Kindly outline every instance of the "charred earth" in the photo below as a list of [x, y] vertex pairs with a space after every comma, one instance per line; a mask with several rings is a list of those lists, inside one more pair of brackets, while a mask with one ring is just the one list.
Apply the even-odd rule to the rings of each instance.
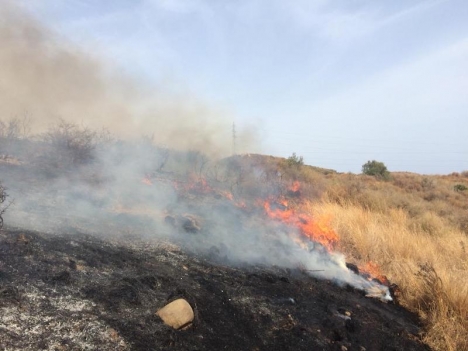
[[[138, 240], [134, 238], [106, 239], [74, 232], [58, 235], [43, 234], [35, 232], [9, 229], [2, 232], [0, 239], [0, 347], [5, 350], [226, 350], [430, 350], [418, 339], [419, 329], [415, 317], [397, 305], [383, 303], [351, 288], [341, 288], [329, 281], [315, 279], [299, 271], [270, 267], [254, 266], [246, 268], [224, 266], [205, 258], [198, 258], [183, 252], [176, 246], [168, 243]], [[175, 298], [185, 298], [194, 308], [195, 320], [186, 330], [175, 330], [168, 326], [154, 313]]]
[[[197, 152], [168, 151], [146, 143], [111, 142], [97, 145], [83, 154], [81, 147], [65, 148], [63, 143], [19, 139], [2, 144], [4, 156], [0, 161], [0, 179], [8, 199], [3, 216], [6, 225], [0, 233], [0, 349], [5, 350], [367, 350], [429, 350], [422, 342], [417, 318], [390, 299], [388, 287], [360, 273], [358, 267], [346, 262], [344, 256], [335, 250], [337, 237], [327, 220], [303, 210], [314, 193], [311, 187], [305, 196], [299, 184], [285, 182], [277, 168], [265, 163], [261, 157], [235, 157], [214, 161]], [[193, 322], [177, 330], [165, 324], [157, 312], [167, 304], [180, 298], [185, 299], [193, 311]]]

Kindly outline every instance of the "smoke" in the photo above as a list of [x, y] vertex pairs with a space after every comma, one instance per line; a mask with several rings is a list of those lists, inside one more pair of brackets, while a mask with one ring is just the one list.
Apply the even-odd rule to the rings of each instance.
[[[298, 234], [293, 228], [271, 221], [255, 205], [254, 194], [271, 194], [274, 189], [264, 176], [258, 165], [248, 171], [236, 158], [218, 159], [231, 151], [231, 122], [220, 112], [206, 106], [193, 97], [168, 95], [160, 88], [142, 87], [133, 80], [116, 73], [114, 68], [96, 58], [69, 45], [33, 18], [7, 2], [0, 4], [0, 112], [4, 119], [27, 111], [33, 118], [34, 134], [49, 131], [47, 140], [36, 140], [0, 137], [0, 154], [12, 156], [0, 159], [1, 179], [14, 203], [4, 215], [6, 225], [55, 233], [77, 231], [101, 236], [122, 237], [135, 235], [140, 238], [176, 241], [195, 253], [234, 264], [263, 264], [294, 268], [301, 267], [319, 277], [349, 284], [367, 291], [377, 286], [348, 270], [342, 255], [329, 253], [313, 243], [308, 251], [299, 247], [292, 238]], [[123, 139], [111, 141], [96, 140], [97, 135], [82, 126], [94, 129], [106, 128]], [[203, 185], [204, 180], [217, 186], [206, 193], [190, 192], [190, 183]], [[238, 146], [245, 145], [250, 134], [239, 132]], [[236, 201], [242, 199], [252, 202], [250, 207], [237, 206]], [[229, 192], [234, 196], [233, 201], [224, 195]], [[145, 176], [153, 185], [144, 184]], [[143, 134], [154, 137], [141, 139]], [[64, 121], [57, 126], [57, 118]]]
[[[161, 86], [144, 84], [121, 74], [112, 63], [102, 61], [95, 54], [81, 50], [69, 44], [34, 18], [9, 2], [2, 1], [0, 5], [0, 43], [2, 47], [0, 51], [0, 115], [3, 119], [25, 114], [32, 116], [32, 128], [35, 133], [42, 132], [59, 118], [98, 129], [105, 128], [122, 137], [132, 137], [144, 135], [153, 135], [156, 142], [173, 148], [199, 150], [209, 154], [226, 155], [231, 152], [231, 136], [232, 116], [222, 109], [209, 107], [194, 96], [187, 94], [166, 93]], [[240, 130], [238, 146], [246, 148], [241, 153], [251, 146], [253, 134], [248, 131], [244, 133]]]
[[[384, 300], [389, 300], [388, 288], [353, 273], [348, 269], [343, 255], [329, 252], [320, 244], [310, 241], [305, 249], [296, 242], [302, 237], [297, 228], [268, 218], [258, 200], [276, 193], [276, 184], [259, 171], [259, 165], [248, 168], [248, 157], [233, 157], [222, 160], [215, 160], [195, 151], [182, 152], [159, 148], [145, 140], [109, 142], [98, 145], [89, 156], [90, 160], [77, 165], [72, 162], [75, 154], [66, 149], [63, 143], [55, 145], [34, 141], [28, 146], [29, 140], [16, 140], [10, 147], [10, 154], [15, 154], [22, 164], [0, 163], [0, 170], [9, 193], [15, 202], [4, 216], [6, 225], [53, 233], [69, 233], [78, 232], [113, 238], [133, 238], [149, 240], [168, 240], [195, 254], [225, 264], [275, 266], [298, 269], [317, 277], [334, 281], [341, 285], [348, 284]], [[31, 149], [38, 149], [46, 148], [35, 155]]]

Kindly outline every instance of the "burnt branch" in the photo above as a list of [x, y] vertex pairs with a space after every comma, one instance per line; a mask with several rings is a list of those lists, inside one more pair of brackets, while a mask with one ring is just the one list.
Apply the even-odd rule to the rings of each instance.
[[0, 230], [3, 226], [3, 222], [4, 224], [3, 217], [3, 216], [6, 211], [12, 203], [11, 201], [7, 206], [3, 206], [8, 196], [5, 190], [6, 190], [4, 186], [0, 183], [0, 206], [1, 204], [0, 211]]

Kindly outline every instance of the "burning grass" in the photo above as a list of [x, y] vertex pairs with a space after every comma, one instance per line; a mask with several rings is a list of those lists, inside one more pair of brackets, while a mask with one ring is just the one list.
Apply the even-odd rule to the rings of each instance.
[[[423, 339], [436, 350], [468, 350], [468, 253], [468, 223], [466, 217], [468, 194], [462, 191], [456, 191], [457, 184], [468, 185], [465, 173], [442, 176], [426, 176], [408, 173], [394, 173], [390, 182], [379, 181], [367, 176], [335, 173], [306, 166], [289, 170], [282, 161], [278, 161], [286, 179], [302, 181], [303, 196], [312, 201], [298, 204], [301, 211], [319, 218], [331, 218], [330, 227], [338, 234], [337, 249], [346, 254], [348, 260], [356, 263], [362, 272], [368, 272], [382, 280], [386, 277], [393, 283], [397, 283], [401, 290], [400, 303], [419, 314], [427, 327]], [[316, 184], [320, 192], [307, 192], [311, 184]]]
[[[468, 255], [466, 249], [468, 242], [467, 235], [449, 225], [440, 225], [436, 235], [430, 235], [423, 225], [415, 225], [415, 220], [403, 209], [390, 209], [385, 212], [374, 211], [351, 204], [339, 204], [326, 201], [322, 201], [310, 205], [309, 210], [313, 213], [333, 216], [332, 224], [340, 238], [339, 248], [357, 262], [364, 265], [369, 261], [375, 262], [383, 273], [393, 282], [397, 283], [402, 290], [401, 303], [421, 316], [426, 326], [425, 341], [437, 350], [468, 350], [468, 282], [466, 278], [468, 274]], [[431, 213], [427, 216], [437, 216]], [[438, 217], [438, 221], [445, 222]]]

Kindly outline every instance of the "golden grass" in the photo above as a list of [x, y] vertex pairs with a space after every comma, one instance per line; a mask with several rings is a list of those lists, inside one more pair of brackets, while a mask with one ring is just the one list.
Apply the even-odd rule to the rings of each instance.
[[425, 326], [423, 338], [434, 350], [463, 351], [468, 349], [468, 191], [457, 191], [457, 185], [468, 186], [468, 171], [442, 176], [401, 172], [391, 174], [390, 181], [382, 181], [366, 175], [344, 174], [308, 166], [292, 167], [284, 160], [270, 157], [262, 164], [277, 178], [278, 168], [281, 172], [281, 181], [286, 185], [295, 181], [301, 181], [301, 196], [311, 202], [305, 204], [298, 201], [297, 205], [307, 207], [300, 209], [314, 215], [333, 218], [332, 225], [340, 238], [340, 250], [348, 256], [348, 261], [362, 265], [371, 261], [380, 266], [381, 272], [402, 289], [401, 304], [419, 315]]
[[423, 338], [434, 350], [468, 350], [468, 236], [453, 226], [444, 219], [433, 212], [425, 212], [413, 218], [405, 209], [387, 207], [384, 211], [366, 208], [345, 200], [334, 202], [322, 200], [310, 204], [308, 210], [313, 214], [333, 217], [332, 225], [340, 238], [340, 250], [347, 254], [350, 260], [362, 264], [371, 261], [379, 265], [382, 272], [393, 282], [399, 285], [403, 293], [401, 303], [406, 307], [418, 313], [427, 327]]

